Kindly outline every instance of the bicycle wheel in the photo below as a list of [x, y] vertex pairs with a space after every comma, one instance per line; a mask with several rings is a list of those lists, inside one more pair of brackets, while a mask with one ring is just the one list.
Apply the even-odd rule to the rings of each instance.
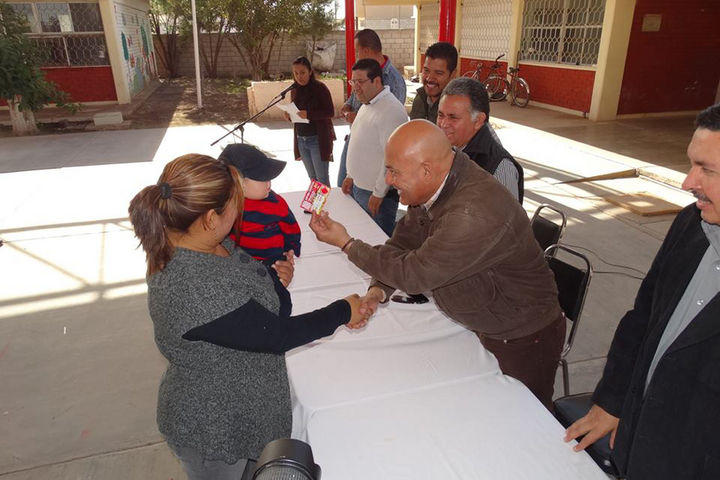
[[488, 77], [484, 83], [484, 85], [487, 91], [490, 101], [503, 101], [507, 97], [509, 89], [509, 85], [507, 81], [502, 77], [493, 75], [493, 76]]
[[511, 93], [512, 103], [520, 107], [525, 107], [528, 105], [530, 97], [530, 91], [529, 86], [525, 80], [521, 78], [517, 78]]
[[468, 71], [463, 74], [463, 77], [467, 77], [470, 78], [478, 80], [477, 79], [477, 72], [474, 70], [470, 71]]

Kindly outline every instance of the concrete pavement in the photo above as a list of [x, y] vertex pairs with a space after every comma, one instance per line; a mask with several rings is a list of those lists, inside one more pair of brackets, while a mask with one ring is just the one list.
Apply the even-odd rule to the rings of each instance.
[[[179, 154], [194, 152], [217, 155], [221, 149], [208, 144], [225, 132], [220, 126], [199, 126], [0, 139], [0, 236], [6, 243], [0, 250], [0, 352], [0, 466], [0, 479], [71, 478], [184, 478], [181, 467], [165, 447], [155, 425], [155, 403], [158, 382], [165, 365], [154, 344], [145, 298], [144, 259], [126, 217], [130, 198], [144, 186], [155, 182], [164, 165]], [[602, 370], [607, 349], [620, 316], [631, 304], [640, 281], [634, 277], [647, 270], [673, 216], [642, 217], [609, 203], [603, 198], [612, 193], [647, 192], [681, 206], [692, 202], [690, 195], [645, 177], [578, 183], [561, 182], [637, 168], [658, 168], [652, 164], [570, 140], [509, 121], [497, 119], [497, 132], [510, 152], [521, 158], [526, 171], [526, 209], [531, 213], [540, 202], [556, 204], [569, 215], [565, 243], [587, 248], [596, 270], [573, 351], [570, 355], [572, 392], [592, 390]], [[292, 161], [292, 134], [285, 123], [248, 126], [245, 140], [273, 153], [290, 164], [272, 186], [278, 193], [305, 189], [307, 179], [301, 163]], [[678, 134], [672, 143], [677, 151], [690, 141]], [[336, 134], [341, 140], [347, 131], [347, 125], [337, 125]], [[335, 142], [335, 159], [341, 157], [342, 141]], [[668, 145], [658, 145], [657, 156], [661, 158]], [[337, 161], [331, 165], [331, 179], [337, 176]]]

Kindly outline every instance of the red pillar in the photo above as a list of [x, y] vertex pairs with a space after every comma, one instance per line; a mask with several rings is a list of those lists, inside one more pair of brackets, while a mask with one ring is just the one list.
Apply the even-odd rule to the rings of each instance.
[[439, 21], [439, 41], [454, 44], [455, 34], [456, 6], [456, 0], [440, 0]]
[[345, 0], [345, 29], [346, 51], [346, 74], [348, 82], [347, 87], [348, 97], [351, 92], [351, 88], [349, 81], [351, 78], [352, 67], [355, 62], [355, 50], [354, 45], [355, 25], [354, 4], [354, 0]]

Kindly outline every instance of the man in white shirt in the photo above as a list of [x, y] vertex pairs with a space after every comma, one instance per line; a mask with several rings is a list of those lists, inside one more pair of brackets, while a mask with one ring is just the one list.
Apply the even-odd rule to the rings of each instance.
[[343, 192], [352, 196], [355, 200], [374, 220], [388, 236], [392, 235], [398, 206], [398, 194], [385, 183], [385, 147], [388, 139], [395, 129], [409, 120], [405, 108], [382, 82], [382, 70], [380, 65], [375, 59], [360, 59], [352, 66], [352, 85], [356, 95], [362, 104], [352, 125], [347, 158], [348, 175], [343, 182], [342, 187]]

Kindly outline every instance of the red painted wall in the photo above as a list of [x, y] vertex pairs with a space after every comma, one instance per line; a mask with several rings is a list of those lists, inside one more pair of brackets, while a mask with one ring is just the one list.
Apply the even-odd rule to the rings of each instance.
[[[479, 62], [482, 62], [484, 66], [480, 78], [483, 79], [489, 75], [490, 71], [489, 67], [494, 63], [494, 59], [476, 59], [461, 57], [460, 60], [460, 66], [459, 70], [458, 75], [463, 75], [468, 72], [473, 72]], [[504, 74], [507, 69], [507, 62], [500, 61], [498, 62], [501, 66], [500, 72]]]
[[[720, 2], [716, 0], [637, 0], [631, 32], [618, 109], [618, 114], [626, 114], [694, 110], [702, 109], [714, 103], [720, 77]], [[657, 32], [641, 32], [642, 22], [644, 14], [662, 14], [661, 29]]]
[[74, 67], [52, 68], [42, 68], [46, 75], [46, 79], [56, 83], [60, 89], [68, 93], [72, 102], [116, 101], [117, 99], [111, 67], [109, 66], [100, 66], [96, 67]]
[[528, 82], [530, 89], [530, 100], [562, 107], [582, 112], [589, 112], [591, 103], [594, 83], [595, 72], [591, 70], [581, 70], [547, 66], [529, 65], [520, 63], [520, 76]]
[[[595, 75], [594, 71], [571, 69], [557, 67], [520, 64], [520, 77], [524, 78], [529, 84], [531, 93], [531, 100], [562, 107], [583, 112], [589, 112]], [[481, 74], [484, 79], [489, 73], [489, 67], [495, 59], [484, 59], [480, 60], [463, 57], [460, 60], [459, 76], [474, 70], [478, 62], [482, 61], [485, 66]], [[506, 73], [508, 63], [501, 61], [501, 72]]]

